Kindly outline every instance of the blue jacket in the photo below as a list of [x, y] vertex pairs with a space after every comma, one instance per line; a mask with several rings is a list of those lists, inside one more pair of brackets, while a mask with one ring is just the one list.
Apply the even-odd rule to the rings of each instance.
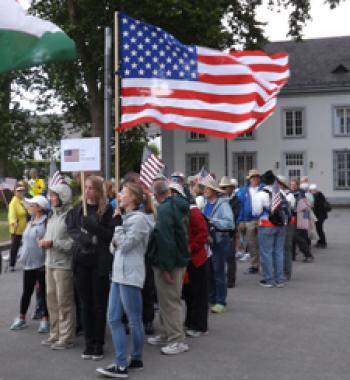
[[[258, 220], [258, 216], [253, 215], [252, 212], [252, 202], [249, 189], [250, 188], [249, 184], [247, 185], [242, 187], [239, 191], [237, 195], [239, 197], [240, 203], [240, 211], [239, 215], [237, 219], [237, 225], [241, 222], [247, 222], [251, 221]], [[261, 184], [257, 187], [260, 191], [264, 186], [265, 185]]]
[[[235, 228], [234, 218], [231, 207], [229, 203], [229, 198], [224, 197], [218, 199], [214, 207], [210, 216], [209, 217], [210, 223], [214, 225], [218, 230], [227, 231], [231, 230], [232, 232]], [[222, 232], [217, 231], [216, 236], [216, 240], [219, 244], [222, 238]], [[206, 206], [207, 199], [205, 204]], [[206, 207], [204, 206], [203, 210]]]

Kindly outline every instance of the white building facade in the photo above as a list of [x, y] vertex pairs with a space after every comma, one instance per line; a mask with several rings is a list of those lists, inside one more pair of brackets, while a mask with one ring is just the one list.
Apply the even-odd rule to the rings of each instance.
[[350, 37], [337, 37], [335, 38], [308, 40], [301, 42], [278, 42], [269, 44], [265, 49], [269, 51], [287, 51], [290, 55], [291, 78], [279, 96], [275, 113], [256, 130], [252, 134], [228, 141], [195, 133], [179, 131], [162, 131], [162, 155], [167, 165], [167, 171], [180, 170], [189, 175], [196, 173], [204, 166], [219, 177], [226, 174], [237, 179], [242, 184], [248, 171], [255, 167], [261, 172], [271, 169], [277, 174], [282, 174], [290, 178], [298, 178], [307, 175], [312, 183], [316, 183], [332, 203], [350, 204]]

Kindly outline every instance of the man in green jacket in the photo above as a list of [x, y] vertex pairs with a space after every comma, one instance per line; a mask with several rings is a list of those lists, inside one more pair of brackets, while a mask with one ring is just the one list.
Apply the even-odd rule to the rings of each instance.
[[157, 219], [155, 227], [149, 243], [147, 254], [153, 265], [156, 287], [158, 296], [159, 306], [160, 334], [148, 339], [149, 344], [162, 346], [161, 353], [168, 355], [173, 355], [188, 351], [189, 347], [183, 341], [185, 337], [183, 327], [182, 306], [181, 297], [183, 278], [190, 256], [188, 249], [188, 236], [187, 231], [189, 216], [189, 203], [185, 198], [180, 195], [171, 196], [169, 187], [166, 181], [157, 181], [154, 186], [154, 194], [159, 205], [157, 212]]

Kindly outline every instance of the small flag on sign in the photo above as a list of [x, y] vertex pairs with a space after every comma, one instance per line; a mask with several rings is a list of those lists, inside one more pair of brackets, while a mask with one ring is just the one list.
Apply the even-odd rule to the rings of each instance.
[[71, 149], [67, 150], [64, 150], [64, 161], [67, 162], [79, 162], [80, 158], [80, 153], [79, 149]]
[[165, 163], [157, 156], [152, 153], [148, 147], [145, 147], [143, 153], [141, 168], [140, 173], [140, 181], [149, 188], [151, 188], [153, 184], [155, 178], [161, 171], [165, 167]]
[[275, 181], [272, 188], [272, 192], [271, 207], [271, 213], [275, 213], [274, 212], [280, 205], [282, 200], [281, 199], [280, 188], [277, 181]]

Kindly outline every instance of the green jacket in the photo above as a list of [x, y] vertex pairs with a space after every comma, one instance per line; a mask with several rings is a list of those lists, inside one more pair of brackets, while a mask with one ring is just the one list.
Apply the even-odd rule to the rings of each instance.
[[159, 206], [157, 212], [157, 219], [155, 227], [151, 235], [146, 254], [149, 261], [152, 265], [163, 271], [171, 272], [176, 268], [188, 266], [187, 265], [190, 260], [190, 254], [188, 248], [188, 234], [189, 212], [189, 202], [181, 196], [173, 196], [165, 199]]

